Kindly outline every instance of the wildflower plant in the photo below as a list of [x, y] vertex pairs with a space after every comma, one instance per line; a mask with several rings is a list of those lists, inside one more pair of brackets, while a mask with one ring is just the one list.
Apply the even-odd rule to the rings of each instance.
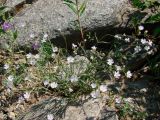
[[[92, 99], [101, 98], [106, 94], [109, 96], [109, 100], [105, 102], [109, 105], [114, 103], [120, 105], [119, 112], [120, 116], [124, 117], [128, 114], [135, 114], [139, 117], [137, 112], [135, 113], [134, 107], [128, 104], [129, 100], [125, 101], [122, 97], [118, 97], [114, 93], [109, 87], [108, 82], [120, 83], [120, 89], [116, 88], [120, 94], [121, 90], [121, 85], [125, 83], [124, 81], [128, 79], [131, 80], [135, 73], [135, 72], [132, 66], [136, 58], [141, 58], [141, 56], [148, 56], [153, 55], [157, 47], [153, 40], [148, 37], [147, 35], [140, 39], [135, 36], [132, 36], [116, 34], [115, 36], [112, 35], [113, 39], [110, 50], [101, 51], [96, 44], [92, 46], [88, 49], [84, 49], [84, 45], [76, 43], [72, 43], [72, 50], [69, 52], [65, 49], [54, 45], [48, 38], [48, 34], [46, 33], [42, 36], [41, 41], [35, 41], [35, 43], [31, 45], [32, 49], [26, 52], [18, 52], [14, 50], [17, 48], [17, 43], [16, 39], [19, 33], [14, 29], [14, 27], [9, 21], [5, 21], [1, 26], [5, 38], [7, 36], [10, 41], [6, 46], [6, 51], [10, 54], [3, 64], [4, 76], [3, 86], [7, 89], [9, 93], [15, 92], [19, 93], [18, 103], [31, 101], [30, 100], [33, 94], [47, 94], [61, 96], [66, 97], [72, 100], [76, 100], [85, 95], [89, 95]], [[84, 42], [84, 35], [83, 30], [80, 19], [85, 10], [87, 1], [83, 1], [81, 4], [76, 0], [74, 2], [70, 0], [64, 0], [64, 4], [66, 4], [77, 16], [78, 21], [79, 29], [81, 33], [82, 42]], [[144, 26], [140, 25], [136, 30], [138, 35], [140, 35], [142, 30], [146, 30]], [[51, 120], [55, 118], [52, 114], [48, 114], [46, 119]], [[159, 70], [156, 64], [151, 63], [150, 66]], [[33, 39], [35, 38], [34, 34], [30, 34], [29, 38]], [[145, 116], [142, 112], [141, 116], [144, 117]], [[159, 57], [158, 55], [156, 62], [158, 61]], [[87, 41], [88, 41], [92, 38], [88, 38]], [[16, 55], [18, 55], [18, 61], [16, 56]]]

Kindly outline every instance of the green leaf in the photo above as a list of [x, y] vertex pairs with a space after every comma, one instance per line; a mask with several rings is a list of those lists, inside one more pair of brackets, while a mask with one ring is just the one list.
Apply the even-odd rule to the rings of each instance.
[[14, 40], [16, 40], [18, 35], [17, 29], [14, 33], [13, 31], [13, 36]]
[[5, 6], [0, 6], [0, 16], [4, 15], [5, 12], [7, 12], [7, 7]]
[[63, 3], [69, 7], [76, 15], [78, 12], [76, 8], [77, 7], [75, 3], [70, 0], [64, 0]]
[[132, 0], [132, 2], [133, 6], [141, 9], [145, 9], [146, 8], [145, 3], [144, 3], [139, 0]]
[[43, 43], [42, 46], [42, 50], [45, 55], [47, 55], [47, 56], [52, 54], [52, 48], [51, 44], [46, 42], [47, 43]]
[[153, 15], [148, 18], [145, 22], [149, 23], [160, 22], [160, 13]]
[[156, 28], [154, 31], [153, 35], [156, 36], [160, 35], [160, 28]]
[[86, 8], [86, 4], [87, 0], [85, 0], [81, 5], [79, 9], [79, 15], [81, 16], [84, 12]]

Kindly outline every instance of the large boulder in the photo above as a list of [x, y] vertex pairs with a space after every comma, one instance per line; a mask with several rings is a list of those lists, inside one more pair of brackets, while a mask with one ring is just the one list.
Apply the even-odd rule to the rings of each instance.
[[47, 115], [51, 114], [53, 115], [55, 120], [96, 120], [94, 119], [103, 120], [118, 120], [118, 117], [115, 110], [111, 108], [110, 108], [103, 103], [102, 104], [102, 99], [99, 98], [94, 100], [92, 99], [88, 99], [84, 100], [87, 102], [77, 102], [77, 104], [72, 104], [67, 100], [59, 98], [49, 98], [49, 99], [42, 101], [36, 105], [32, 106], [28, 111], [22, 114], [19, 114], [18, 118], [17, 116], [17, 120], [45, 120], [47, 119]]
[[[23, 9], [16, 14], [13, 20], [15, 27], [18, 31], [18, 39], [17, 39], [20, 45], [24, 45], [32, 43], [41, 39], [44, 33], [48, 33], [49, 37], [47, 38], [52, 39], [56, 39], [58, 38], [57, 44], [63, 44], [63, 42], [61, 38], [62, 34], [66, 36], [68, 36], [73, 35], [71, 40], [77, 41], [79, 37], [79, 33], [73, 24], [75, 23], [76, 19], [77, 19], [75, 15], [67, 6], [63, 4], [63, 0], [34, 0], [35, 2], [28, 7], [23, 8]], [[132, 8], [126, 0], [89, 0], [87, 3], [86, 11], [85, 12], [82, 16], [81, 22], [83, 27], [86, 31], [90, 31], [98, 29], [100, 30], [104, 29], [109, 32], [113, 31], [114, 30], [119, 26], [124, 27], [126, 24], [128, 20], [126, 17], [125, 19], [121, 16], [124, 16], [124, 13], [129, 12], [126, 14], [130, 14], [130, 8]], [[35, 38], [30, 38], [30, 34], [34, 34]], [[10, 3], [9, 1], [8, 5], [12, 5], [11, 1]], [[71, 44], [70, 39], [67, 39]], [[83, 0], [78, 0], [81, 1]]]

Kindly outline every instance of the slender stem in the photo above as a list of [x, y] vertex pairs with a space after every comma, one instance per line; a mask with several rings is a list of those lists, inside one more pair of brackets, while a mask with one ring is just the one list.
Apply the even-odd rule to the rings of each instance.
[[81, 34], [81, 42], [84, 43], [84, 36], [83, 29], [81, 25], [80, 17], [78, 4], [79, 4], [78, 0], [76, 0], [77, 15], [78, 23]]

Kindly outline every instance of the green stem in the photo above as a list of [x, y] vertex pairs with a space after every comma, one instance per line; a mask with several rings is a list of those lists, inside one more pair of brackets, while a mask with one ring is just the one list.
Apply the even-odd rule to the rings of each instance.
[[84, 36], [83, 29], [81, 25], [80, 17], [78, 4], [79, 4], [78, 0], [76, 0], [76, 4], [77, 8], [76, 6], [77, 10], [77, 15], [78, 23], [81, 34], [81, 43], [84, 43]]

